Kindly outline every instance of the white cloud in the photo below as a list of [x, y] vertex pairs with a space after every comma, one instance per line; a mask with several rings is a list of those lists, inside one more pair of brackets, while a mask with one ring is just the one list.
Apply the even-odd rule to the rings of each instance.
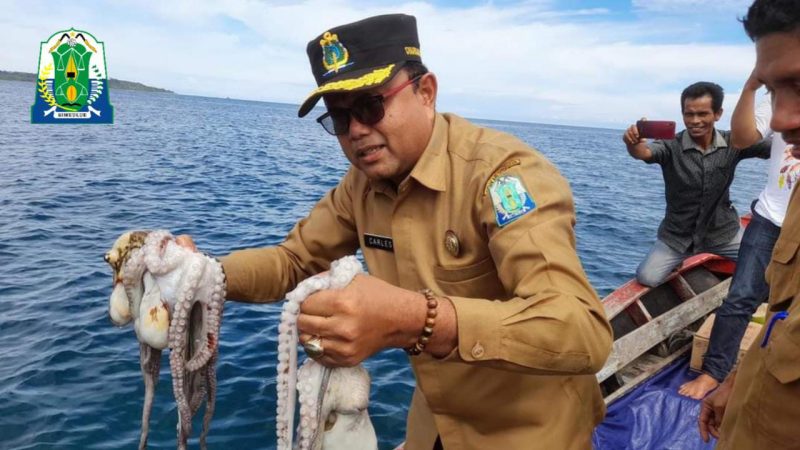
[[743, 14], [752, 3], [752, 0], [633, 0], [632, 4], [635, 8], [643, 11], [660, 12], [691, 13], [695, 13], [705, 11], [731, 11]]
[[[523, 2], [515, 6], [497, 6], [490, 3], [468, 8], [441, 7], [419, 1], [388, 5], [340, 0], [273, 1], [235, 0], [226, 2], [177, 0], [168, 2], [128, 0], [101, 6], [31, 2], [4, 4], [0, 26], [21, 45], [0, 47], [0, 69], [34, 71], [39, 42], [54, 31], [71, 26], [88, 30], [106, 42], [110, 76], [138, 81], [188, 94], [299, 103], [314, 86], [305, 54], [306, 43], [326, 28], [376, 14], [401, 11], [417, 16], [424, 60], [440, 79], [440, 109], [480, 118], [621, 127], [643, 115], [653, 118], [678, 118], [678, 94], [685, 85], [702, 79], [719, 82], [730, 92], [736, 91], [749, 72], [754, 60], [752, 46], [742, 32], [740, 44], [684, 42], [693, 25], [674, 20], [667, 29], [661, 17], [657, 27], [644, 16], [635, 22], [615, 21], [607, 8], [560, 10], [550, 1]], [[673, 4], [711, 8], [710, 0], [634, 1], [635, 7], [653, 9]], [[81, 23], [63, 23], [64, 16], [81, 18]], [[714, 3], [733, 8], [736, 1]], [[734, 103], [725, 102], [730, 112]]]

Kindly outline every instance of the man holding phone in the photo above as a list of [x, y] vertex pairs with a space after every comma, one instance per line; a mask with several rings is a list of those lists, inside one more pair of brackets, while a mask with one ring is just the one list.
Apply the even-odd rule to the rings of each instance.
[[[648, 126], [647, 120], [629, 127], [622, 137], [632, 158], [651, 164], [656, 163], [661, 165], [665, 184], [666, 214], [659, 227], [657, 240], [637, 269], [636, 278], [641, 284], [653, 287], [663, 282], [684, 259], [695, 254], [706, 252], [736, 259], [742, 235], [738, 213], [729, 198], [729, 188], [733, 180], [735, 167], [742, 159], [756, 157], [769, 158], [769, 144], [762, 144], [736, 151], [730, 146], [730, 132], [717, 130], [714, 125], [722, 117], [723, 90], [719, 85], [709, 82], [697, 82], [684, 89], [681, 96], [682, 115], [686, 129], [673, 136], [659, 134], [659, 127]], [[647, 138], [660, 138], [648, 143]]]

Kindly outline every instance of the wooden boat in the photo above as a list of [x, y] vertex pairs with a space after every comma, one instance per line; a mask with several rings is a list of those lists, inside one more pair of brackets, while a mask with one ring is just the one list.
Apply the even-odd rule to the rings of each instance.
[[[711, 254], [698, 254], [685, 260], [678, 269], [659, 285], [651, 288], [640, 284], [634, 279], [626, 283], [603, 299], [604, 308], [611, 323], [615, 339], [612, 352], [604, 367], [597, 375], [607, 405], [637, 386], [664, 367], [690, 351], [693, 334], [701, 324], [704, 318], [718, 307], [726, 297], [736, 265], [735, 261]], [[750, 219], [749, 215], [741, 218], [743, 226], [747, 226]]]

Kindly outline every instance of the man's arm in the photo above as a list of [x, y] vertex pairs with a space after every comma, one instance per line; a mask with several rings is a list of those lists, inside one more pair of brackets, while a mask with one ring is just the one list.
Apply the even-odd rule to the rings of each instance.
[[352, 187], [352, 169], [334, 189], [330, 191], [316, 204], [307, 217], [299, 221], [288, 235], [285, 241], [277, 246], [239, 250], [220, 258], [227, 277], [227, 299], [251, 303], [263, 303], [281, 299], [303, 279], [329, 269], [330, 262], [355, 252], [359, 244], [352, 213], [351, 191]]
[[755, 112], [755, 99], [756, 91], [761, 87], [762, 83], [761, 84], [752, 72], [744, 84], [740, 98], [733, 112], [731, 119], [731, 147], [738, 149], [743, 149], [755, 144], [764, 137], [757, 127]]

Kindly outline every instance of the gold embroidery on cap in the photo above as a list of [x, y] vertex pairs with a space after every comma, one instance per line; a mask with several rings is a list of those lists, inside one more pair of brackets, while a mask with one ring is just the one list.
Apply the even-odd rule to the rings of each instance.
[[415, 47], [405, 47], [404, 49], [406, 54], [410, 56], [414, 56], [421, 57], [421, 53], [419, 48]]
[[445, 234], [445, 239], [444, 241], [445, 247], [449, 253], [456, 257], [458, 257], [460, 253], [460, 243], [458, 238], [456, 234], [451, 230], [447, 230]]
[[489, 188], [494, 181], [506, 171], [512, 167], [520, 164], [520, 159], [513, 159], [508, 161], [502, 165], [493, 173], [486, 183], [483, 196], [485, 196], [488, 194]]
[[356, 78], [337, 81], [325, 84], [317, 88], [306, 99], [332, 91], [349, 91], [361, 88], [367, 86], [377, 85], [382, 83], [390, 76], [395, 63], [391, 65], [378, 69]]

